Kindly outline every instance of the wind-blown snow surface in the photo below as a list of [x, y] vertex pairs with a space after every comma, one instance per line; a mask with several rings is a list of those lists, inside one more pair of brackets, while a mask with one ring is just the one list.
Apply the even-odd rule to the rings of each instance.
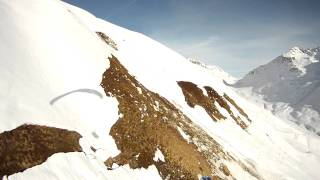
[[217, 77], [229, 84], [234, 84], [237, 80], [237, 79], [228, 73], [226, 72], [218, 66], [214, 65], [208, 65], [196, 59], [190, 58], [188, 58], [189, 61], [200, 66], [204, 68], [203, 70], [207, 69], [206, 70], [211, 72], [213, 76]]
[[[112, 137], [108, 135], [111, 127], [118, 119], [118, 103], [116, 99], [104, 95], [103, 89], [99, 86], [102, 74], [109, 65], [107, 59], [113, 53], [129, 71], [133, 75], [146, 87], [166, 98], [176, 106], [222, 145], [224, 149], [236, 157], [255, 167], [260, 176], [265, 179], [316, 179], [320, 177], [318, 169], [320, 165], [320, 141], [316, 136], [306, 134], [292, 124], [287, 124], [261, 108], [252, 104], [238, 95], [210, 72], [204, 71], [203, 67], [193, 64], [177, 53], [141, 34], [127, 30], [97, 18], [83, 10], [57, 0], [0, 0], [0, 59], [1, 63], [0, 70], [0, 117], [1, 121], [0, 132], [10, 130], [25, 123], [39, 124], [78, 131], [83, 137], [79, 142], [86, 153], [61, 153], [53, 155], [44, 163], [8, 177], [8, 179], [142, 179], [160, 179], [156, 168], [152, 165], [147, 169], [133, 170], [125, 166], [108, 171], [102, 162], [108, 157], [117, 155], [118, 151]], [[187, 104], [177, 82], [182, 80], [193, 82], [200, 86], [210, 85], [220, 94], [225, 92], [237, 102], [249, 116], [252, 122], [246, 132], [231, 121], [214, 122], [201, 107], [190, 108]], [[235, 164], [226, 164], [237, 179], [255, 179]], [[95, 30], [106, 34], [116, 42], [119, 52], [108, 46], [96, 35]], [[90, 146], [97, 148], [97, 152], [90, 151]], [[63, 97], [56, 101], [57, 96]]]
[[283, 119], [288, 119], [320, 135], [320, 61], [320, 48], [306, 49], [295, 47], [288, 52], [278, 57], [269, 63], [255, 69], [235, 84], [235, 87], [239, 87], [243, 89], [251, 88], [254, 94], [260, 95], [263, 100], [266, 108], [272, 110], [277, 115]]

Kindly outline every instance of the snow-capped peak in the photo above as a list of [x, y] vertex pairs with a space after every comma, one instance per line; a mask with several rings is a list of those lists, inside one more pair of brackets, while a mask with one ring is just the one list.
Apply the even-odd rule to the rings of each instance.
[[[262, 65], [249, 72], [243, 79], [238, 81], [238, 84], [243, 84], [245, 79], [261, 79], [258, 84], [265, 84], [267, 78], [268, 80], [275, 79], [285, 80], [294, 79], [306, 75], [307, 71], [311, 71], [308, 66], [314, 63], [318, 63], [320, 58], [319, 48], [307, 49], [297, 47], [293, 47], [287, 52], [279, 56], [270, 62], [264, 65]], [[312, 72], [309, 74], [313, 74]], [[312, 69], [313, 72], [313, 68]]]
[[303, 53], [303, 49], [300, 48], [296, 46], [292, 48], [287, 52], [282, 55], [285, 57], [294, 57]]
[[308, 65], [319, 61], [319, 56], [317, 56], [319, 48], [310, 49], [306, 49], [297, 47], [293, 47], [286, 53], [279, 57], [282, 57], [287, 60], [288, 60], [290, 66], [291, 66], [299, 70], [302, 74], [302, 75], [306, 73], [306, 68], [304, 67], [308, 66]]
[[302, 125], [314, 132], [320, 134], [320, 107], [319, 103], [320, 99], [320, 81], [319, 77], [320, 73], [320, 62], [319, 64], [320, 54], [319, 47], [311, 49], [300, 48], [298, 47], [293, 47], [286, 53], [278, 57], [267, 64], [259, 67], [250, 72], [250, 73], [236, 83], [235, 87], [252, 87], [253, 92], [262, 95], [267, 104], [271, 103], [270, 109], [277, 114], [282, 114], [282, 118], [289, 119]]
[[320, 47], [312, 48], [301, 48], [296, 46], [292, 48], [287, 52], [282, 55], [285, 57], [298, 57], [302, 55], [307, 55], [311, 56], [316, 54], [318, 51], [319, 53]]

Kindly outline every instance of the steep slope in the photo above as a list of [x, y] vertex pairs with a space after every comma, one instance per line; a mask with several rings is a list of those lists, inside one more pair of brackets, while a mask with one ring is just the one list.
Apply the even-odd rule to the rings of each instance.
[[[268, 112], [252, 104], [239, 96], [219, 78], [201, 66], [191, 63], [180, 55], [157, 42], [141, 34], [127, 30], [97, 18], [85, 11], [57, 0], [14, 0], [10, 1], [0, 0], [0, 12], [1, 24], [0, 37], [3, 42], [0, 46], [1, 63], [0, 70], [0, 116], [1, 120], [0, 133], [0, 143], [7, 145], [7, 134], [14, 134], [18, 137], [22, 137], [21, 142], [29, 142], [20, 129], [29, 124], [32, 131], [38, 126], [62, 129], [77, 134], [76, 139], [70, 140], [73, 148], [65, 150], [58, 149], [37, 161], [43, 154], [37, 155], [34, 148], [19, 146], [19, 148], [34, 156], [28, 160], [30, 166], [19, 169], [13, 174], [4, 168], [0, 175], [7, 179], [197, 179], [207, 175], [214, 179], [316, 179], [319, 175], [317, 168], [320, 164], [320, 140], [314, 136], [309, 136], [307, 144], [305, 134], [294, 126], [284, 123]], [[21, 160], [11, 158], [22, 151], [10, 151], [6, 148], [1, 157], [3, 167], [8, 167], [9, 161], [18, 164]], [[47, 144], [54, 145], [56, 141], [61, 141], [58, 137], [46, 138], [47, 132], [38, 137], [44, 145], [40, 147], [40, 152], [47, 149]], [[31, 140], [37, 142], [32, 135]]]
[[189, 61], [200, 66], [204, 68], [203, 70], [206, 70], [211, 72], [213, 76], [218, 77], [223, 81], [224, 81], [229, 84], [233, 84], [235, 83], [237, 79], [228, 73], [226, 72], [218, 66], [214, 65], [208, 65], [196, 59], [192, 58], [188, 58]]
[[[213, 139], [198, 127], [185, 115], [172, 104], [163, 97], [148, 90], [133, 77], [128, 72], [114, 56], [110, 60], [111, 67], [103, 74], [102, 86], [105, 90], [106, 94], [117, 97], [119, 104], [119, 111], [122, 115], [117, 122], [112, 127], [110, 133], [114, 138], [121, 153], [114, 158], [109, 159], [106, 163], [110, 169], [114, 163], [121, 165], [129, 164], [131, 168], [146, 168], [154, 163], [163, 179], [197, 179], [199, 175], [204, 175], [219, 178], [228, 179], [232, 177], [226, 165], [223, 164], [224, 161], [234, 161], [235, 159], [223, 150], [223, 148]], [[160, 151], [164, 159], [161, 161], [153, 159], [156, 150]], [[258, 177], [254, 171], [242, 164], [244, 172], [246, 170], [254, 176]]]
[[320, 61], [320, 48], [309, 49], [305, 49], [294, 47], [287, 53], [286, 53], [267, 64], [259, 67], [252, 71], [234, 85], [241, 88], [246, 87], [252, 87], [252, 91], [257, 94], [262, 95], [265, 102], [265, 107], [271, 110], [280, 117], [291, 120], [311, 131], [320, 135]]

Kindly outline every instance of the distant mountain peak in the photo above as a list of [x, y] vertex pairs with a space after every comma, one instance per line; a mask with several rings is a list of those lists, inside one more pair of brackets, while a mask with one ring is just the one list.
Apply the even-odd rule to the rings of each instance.
[[289, 51], [278, 58], [279, 59], [283, 60], [288, 62], [291, 67], [291, 69], [293, 68], [298, 70], [302, 73], [300, 74], [303, 75], [306, 73], [306, 69], [305, 67], [311, 64], [319, 61], [319, 48], [312, 48], [314, 49], [308, 48], [306, 49], [298, 47], [294, 47], [289, 50]]
[[[284, 114], [299, 124], [303, 124], [308, 129], [319, 134], [320, 134], [320, 108], [319, 104], [320, 86], [320, 81], [319, 77], [320, 71], [320, 62], [319, 64], [320, 56], [320, 47], [312, 48], [307, 48], [293, 47], [287, 52], [264, 65], [260, 66], [253, 70], [234, 85], [237, 87], [252, 87], [253, 92], [263, 96], [263, 99], [268, 103], [272, 103], [271, 110], [279, 114]], [[283, 104], [287, 104], [285, 108]]]
[[283, 54], [282, 56], [285, 57], [292, 57], [298, 59], [300, 59], [296, 57], [298, 57], [305, 56], [303, 55], [313, 56], [318, 53], [320, 48], [319, 47], [313, 48], [301, 48], [296, 46], [292, 48], [291, 48], [288, 52]]

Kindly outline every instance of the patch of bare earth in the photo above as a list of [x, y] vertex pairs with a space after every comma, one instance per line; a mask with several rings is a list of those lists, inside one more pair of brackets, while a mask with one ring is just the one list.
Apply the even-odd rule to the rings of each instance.
[[101, 39], [102, 40], [108, 45], [113, 48], [113, 49], [118, 50], [117, 45], [111, 38], [104, 33], [102, 32], [96, 32], [96, 33]]
[[214, 89], [209, 86], [205, 86], [204, 89], [206, 90], [206, 94], [203, 93], [202, 89], [201, 89], [195, 84], [191, 82], [185, 81], [179, 81], [178, 84], [182, 90], [183, 93], [185, 97], [185, 99], [187, 103], [190, 107], [194, 108], [195, 105], [198, 105], [204, 108], [210, 117], [215, 121], [222, 120], [226, 119], [226, 117], [221, 114], [219, 110], [215, 104], [215, 101], [221, 107], [225, 109], [229, 114], [232, 119], [243, 129], [245, 129], [249, 126], [241, 119], [241, 117], [235, 115], [232, 111], [228, 103], [227, 104], [227, 100], [238, 110], [240, 114], [244, 115], [249, 122], [249, 119], [248, 117], [244, 112], [230, 97], [225, 94], [224, 98], [218, 94]]
[[[115, 157], [108, 159], [105, 163], [111, 170], [113, 164], [123, 165], [128, 164], [132, 169], [141, 168], [146, 168], [151, 165], [155, 165], [163, 179], [198, 179], [198, 175], [209, 176], [218, 179], [233, 179], [232, 174], [221, 161], [233, 161], [233, 158], [227, 153], [223, 151], [221, 146], [216, 141], [197, 126], [186, 116], [167, 100], [156, 93], [150, 91], [135, 79], [118, 60], [116, 57], [112, 56], [109, 60], [111, 65], [104, 73], [101, 85], [104, 89], [107, 96], [112, 96], [117, 98], [120, 117], [116, 123], [111, 128], [110, 134], [114, 139], [117, 146], [121, 153]], [[164, 161], [158, 160], [154, 160], [154, 156], [157, 149], [161, 151], [164, 156]], [[187, 138], [182, 136], [181, 130]]]
[[63, 152], [78, 152], [82, 151], [79, 142], [81, 135], [74, 131], [70, 131], [62, 129], [44, 126], [34, 125], [23, 125], [19, 127], [10, 131], [6, 131], [0, 134], [0, 180], [5, 175], [9, 175], [20, 172], [37, 165], [41, 164], [47, 160], [51, 156], [56, 153]]

